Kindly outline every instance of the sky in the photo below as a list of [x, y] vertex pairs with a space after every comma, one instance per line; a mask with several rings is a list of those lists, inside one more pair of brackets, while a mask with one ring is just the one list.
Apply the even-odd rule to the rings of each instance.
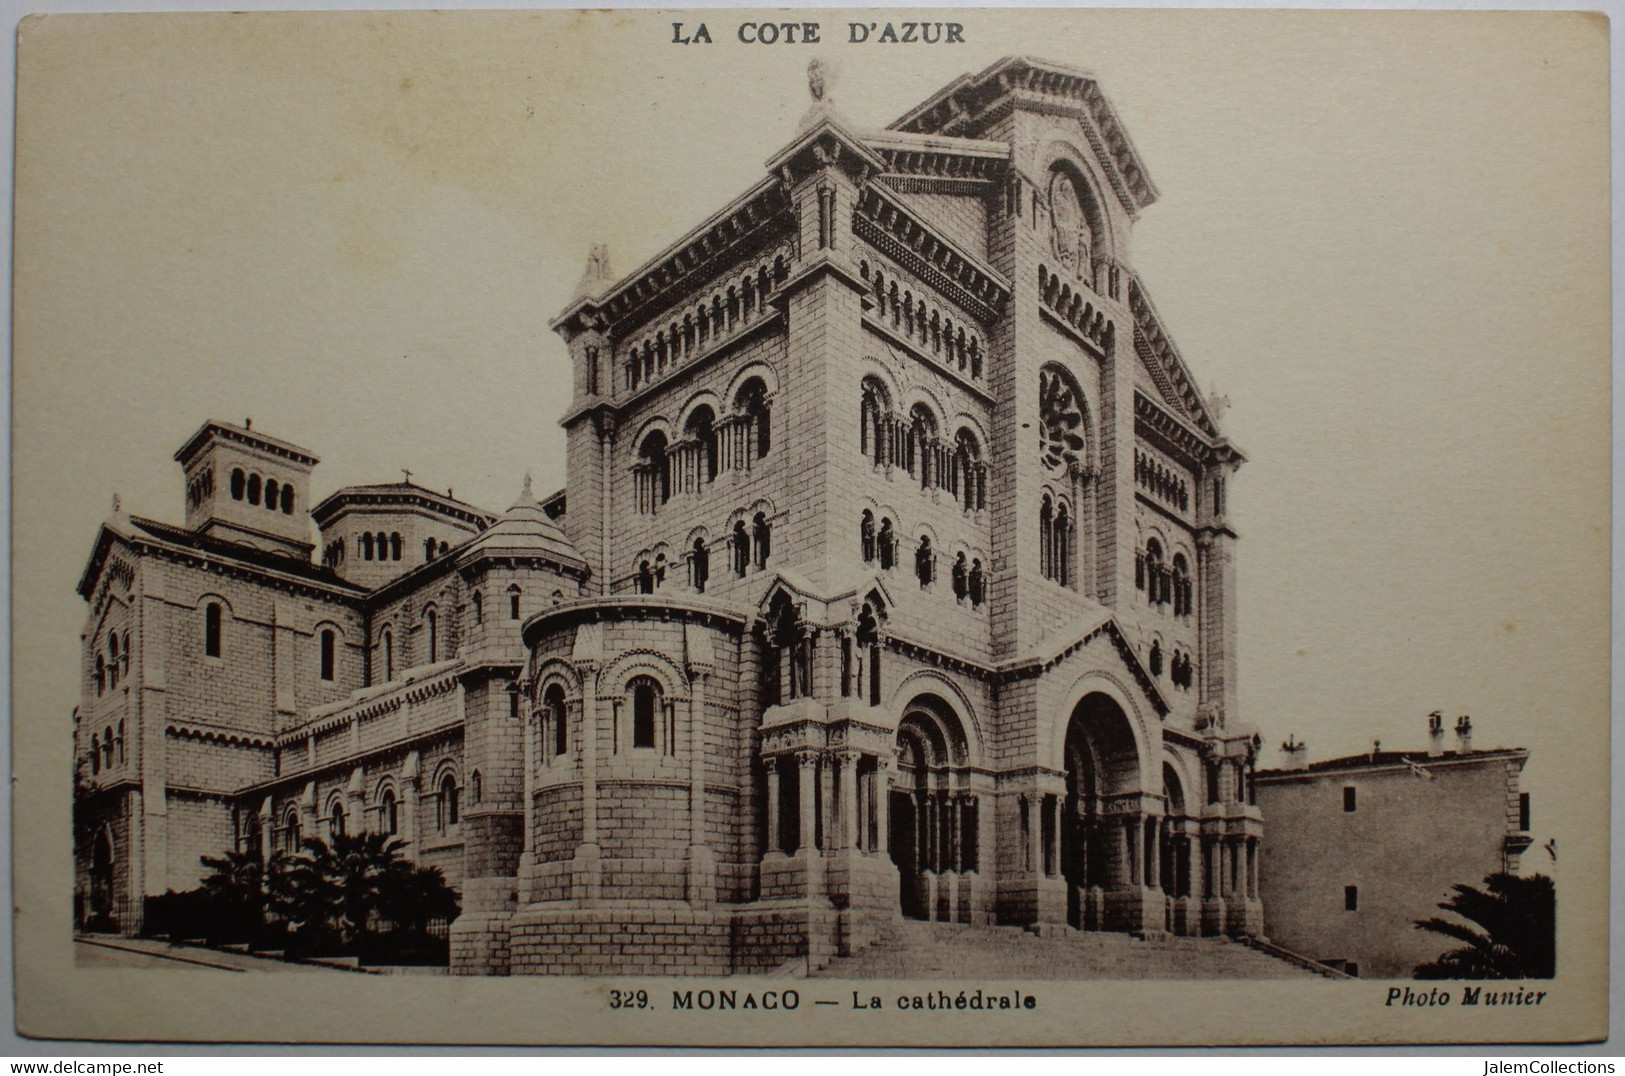
[[565, 345], [546, 326], [570, 298], [591, 244], [607, 242], [615, 270], [628, 272], [756, 181], [808, 107], [805, 65], [816, 54], [833, 70], [832, 96], [851, 127], [882, 127], [952, 78], [1018, 52], [1090, 69], [1112, 100], [1162, 194], [1134, 226], [1133, 261], [1199, 384], [1229, 397], [1225, 431], [1250, 459], [1229, 489], [1238, 547], [1240, 717], [1263, 730], [1266, 765], [1289, 733], [1319, 759], [1369, 748], [1422, 749], [1426, 713], [1472, 714], [1479, 746], [1531, 746], [1538, 832], [1602, 849], [1576, 787], [1606, 779], [1609, 507], [1609, 320], [1606, 22], [1573, 15], [1084, 11], [1011, 14], [962, 10], [963, 46], [847, 45], [844, 13], [797, 12], [823, 27], [819, 46], [747, 46], [732, 36], [743, 15], [704, 13], [715, 45], [674, 45], [669, 17], [635, 13], [50, 18], [24, 27], [19, 64], [14, 419], [16, 715], [66, 756], [84, 606], [73, 589], [115, 491], [128, 512], [180, 522], [183, 490], [172, 452], [207, 418], [242, 422], [316, 452], [313, 498], [350, 483], [399, 480], [400, 472], [496, 511], [512, 503], [528, 471], [541, 491], [564, 485], [561, 415], [569, 396]]

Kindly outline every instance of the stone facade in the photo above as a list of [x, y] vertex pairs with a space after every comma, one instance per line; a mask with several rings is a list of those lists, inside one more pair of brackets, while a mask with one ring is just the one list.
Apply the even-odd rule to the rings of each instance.
[[1266, 925], [1271, 941], [1360, 977], [1403, 978], [1456, 944], [1438, 935], [1414, 929], [1414, 922], [1439, 915], [1437, 907], [1458, 883], [1477, 887], [1493, 872], [1519, 873], [1522, 854], [1530, 845], [1528, 796], [1519, 791], [1519, 776], [1529, 756], [1525, 749], [1473, 749], [1470, 721], [1461, 718], [1453, 750], [1445, 750], [1443, 722], [1434, 717], [1427, 750], [1406, 753], [1384, 750], [1304, 765], [1304, 747], [1294, 740], [1285, 745], [1289, 766], [1256, 774], [1258, 802], [1276, 823], [1260, 864], [1260, 889], [1268, 898]]
[[[1223, 493], [1242, 457], [1223, 435], [1131, 264], [1131, 227], [1157, 190], [1093, 77], [1060, 65], [1012, 58], [942, 90], [881, 133], [856, 133], [821, 99], [758, 183], [629, 277], [615, 278], [601, 248], [555, 326], [575, 371], [564, 426], [569, 485], [542, 505], [527, 495], [500, 519], [410, 484], [342, 490], [319, 506], [320, 567], [288, 547], [233, 566], [202, 512], [186, 529], [110, 520], [85, 577], [87, 684], [109, 631], [140, 643], [148, 578], [169, 574], [171, 683], [223, 684], [191, 700], [141, 679], [123, 704], [87, 689], [80, 740], [116, 706], [145, 708], [144, 738], [163, 754], [125, 785], [96, 772], [115, 864], [176, 836], [179, 740], [196, 739], [216, 815], [277, 840], [297, 825], [392, 825], [462, 886], [465, 912], [452, 928], [453, 970], [469, 973], [764, 971], [853, 951], [897, 918], [1158, 933], [1251, 935], [1263, 930], [1257, 871], [1263, 820], [1250, 792], [1257, 738], [1235, 707], [1234, 541]], [[158, 875], [125, 876], [88, 844], [81, 857], [83, 889], [151, 893], [197, 880], [191, 836]], [[231, 609], [232, 659], [198, 658], [201, 605], [214, 594]], [[334, 632], [342, 667], [332, 681], [308, 674], [323, 631]]]

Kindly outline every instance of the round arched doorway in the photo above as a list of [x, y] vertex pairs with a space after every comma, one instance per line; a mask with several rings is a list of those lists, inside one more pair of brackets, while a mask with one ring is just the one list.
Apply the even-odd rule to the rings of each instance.
[[1105, 893], [1135, 886], [1142, 872], [1138, 849], [1140, 774], [1139, 754], [1129, 716], [1111, 696], [1096, 691], [1082, 697], [1069, 717], [1064, 744], [1066, 800], [1062, 813], [1061, 870], [1067, 884], [1068, 923], [1082, 930], [1112, 929]]
[[964, 731], [953, 709], [935, 695], [920, 695], [906, 706], [895, 741], [896, 770], [889, 796], [889, 848], [899, 874], [899, 904], [905, 918], [956, 922], [968, 914], [961, 898], [969, 893], [960, 883], [962, 877], [978, 869], [979, 801], [966, 782], [967, 746]]

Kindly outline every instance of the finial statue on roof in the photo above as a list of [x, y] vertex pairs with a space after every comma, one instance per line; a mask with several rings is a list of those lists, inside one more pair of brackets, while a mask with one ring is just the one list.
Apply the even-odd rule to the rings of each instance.
[[121, 499], [119, 493], [115, 492], [112, 495], [111, 510], [113, 515], [118, 515], [122, 513]]
[[607, 245], [602, 243], [595, 243], [590, 246], [585, 270], [576, 290], [577, 297], [599, 296], [613, 281]]
[[820, 58], [814, 57], [809, 63], [807, 72], [809, 91], [815, 102], [822, 101], [826, 94], [828, 80], [827, 67]]
[[527, 471], [524, 477], [521, 493], [521, 500], [527, 503], [533, 502], [535, 499], [533, 492], [532, 474]]
[[831, 91], [836, 80], [836, 69], [824, 59], [816, 57], [809, 61], [807, 72], [808, 91], [813, 102], [798, 124], [798, 133], [803, 133], [811, 129], [824, 119], [839, 119]]
[[1217, 384], [1210, 384], [1207, 400], [1208, 408], [1211, 413], [1213, 420], [1216, 424], [1222, 422], [1224, 414], [1231, 408], [1231, 401], [1227, 394], [1220, 394]]

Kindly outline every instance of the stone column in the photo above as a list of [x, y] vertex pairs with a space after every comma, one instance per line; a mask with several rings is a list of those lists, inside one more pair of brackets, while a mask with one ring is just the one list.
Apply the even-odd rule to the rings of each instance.
[[582, 839], [575, 852], [572, 870], [572, 897], [579, 901], [594, 901], [598, 898], [601, 878], [601, 855], [598, 839], [597, 765], [600, 714], [597, 693], [597, 674], [602, 654], [602, 630], [600, 625], [589, 624], [578, 627], [574, 650], [575, 664], [582, 683], [582, 727], [580, 748], [582, 781]]
[[767, 787], [766, 838], [766, 850], [770, 854], [782, 851], [780, 844], [780, 776], [777, 756], [764, 759], [766, 770]]
[[963, 795], [956, 793], [950, 793], [949, 814], [951, 857], [950, 868], [957, 873], [963, 872]]
[[820, 832], [821, 839], [818, 844], [820, 851], [832, 850], [837, 847], [835, 828], [836, 815], [835, 792], [835, 776], [832, 758], [821, 757], [818, 770], [819, 774], [819, 814], [821, 823]]
[[799, 768], [799, 823], [802, 830], [798, 854], [804, 856], [806, 867], [806, 890], [809, 901], [822, 896], [822, 856], [816, 842], [817, 806], [815, 793], [820, 776], [821, 752], [809, 748], [797, 752], [796, 757]]
[[1149, 889], [1159, 889], [1162, 880], [1160, 876], [1162, 839], [1160, 819], [1153, 818], [1147, 820], [1148, 845], [1146, 853], [1146, 883]]
[[872, 792], [876, 821], [876, 851], [886, 853], [890, 852], [889, 811], [889, 800], [891, 779], [894, 763], [890, 756], [883, 756], [877, 760], [877, 767], [873, 778], [875, 783]]
[[706, 805], [707, 787], [705, 767], [706, 756], [704, 733], [706, 705], [706, 685], [708, 668], [695, 665], [690, 661], [691, 695], [688, 710], [688, 726], [685, 738], [690, 757], [690, 840], [687, 890], [690, 903], [705, 904], [713, 900], [715, 892], [713, 859], [706, 838]]
[[1027, 847], [1028, 867], [1035, 875], [1043, 875], [1043, 855], [1042, 834], [1043, 824], [1042, 813], [1043, 809], [1041, 796], [1034, 792], [1025, 794], [1024, 799], [1028, 806], [1027, 814], [1028, 822]]
[[1143, 861], [1142, 854], [1143, 836], [1143, 817], [1137, 814], [1126, 818], [1124, 828], [1127, 834], [1127, 888], [1134, 889], [1143, 885]]
[[841, 833], [840, 846], [850, 850], [857, 850], [859, 846], [859, 830], [861, 823], [861, 805], [859, 801], [859, 784], [857, 778], [857, 769], [862, 756], [858, 750], [847, 749], [840, 752], [840, 807]]

